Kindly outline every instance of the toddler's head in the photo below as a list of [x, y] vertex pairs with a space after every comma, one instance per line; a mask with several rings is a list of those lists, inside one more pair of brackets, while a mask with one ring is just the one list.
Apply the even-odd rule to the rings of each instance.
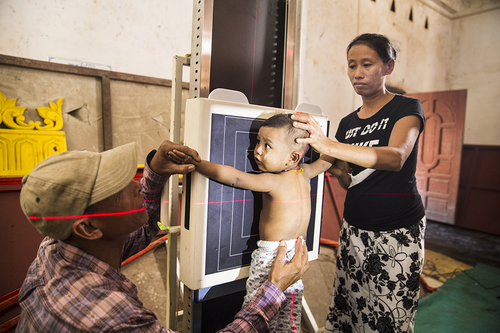
[[295, 151], [305, 152], [305, 144], [300, 144], [296, 142], [296, 138], [307, 138], [308, 134], [307, 131], [293, 126], [293, 121], [290, 116], [291, 114], [279, 113], [265, 120], [261, 127], [280, 128], [286, 129], [285, 130], [286, 135], [282, 137], [284, 141], [290, 149], [290, 152]]
[[306, 151], [306, 144], [300, 144], [296, 142], [296, 138], [306, 138], [308, 133], [304, 130], [293, 127], [293, 121], [288, 114], [277, 114], [264, 121], [259, 130], [256, 147], [254, 151], [255, 160], [261, 171], [274, 172], [278, 172], [295, 168]]

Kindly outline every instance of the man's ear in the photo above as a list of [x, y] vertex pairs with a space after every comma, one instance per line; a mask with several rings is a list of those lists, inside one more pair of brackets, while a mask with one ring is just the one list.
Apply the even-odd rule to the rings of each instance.
[[76, 235], [81, 238], [88, 240], [94, 240], [98, 239], [102, 237], [102, 232], [94, 222], [92, 219], [86, 218], [82, 218], [77, 220], [73, 223], [72, 230], [74, 235]]

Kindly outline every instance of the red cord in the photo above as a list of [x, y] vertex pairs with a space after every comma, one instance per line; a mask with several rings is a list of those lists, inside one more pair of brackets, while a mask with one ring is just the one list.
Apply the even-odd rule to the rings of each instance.
[[[296, 237], [295, 237], [297, 240], [300, 225], [301, 215], [301, 201], [302, 201], [300, 185], [298, 175], [298, 173], [295, 173], [296, 175], [297, 184], [299, 196], [299, 205], [298, 220], [296, 232]], [[296, 328], [293, 313], [293, 307], [294, 303], [293, 298], [293, 291], [291, 291], [291, 309], [290, 314], [292, 321], [294, 332], [296, 332]], [[307, 144], [305, 144], [304, 147], [303, 151], [301, 155], [301, 159], [303, 157]], [[301, 253], [303, 250], [303, 242], [301, 242]], [[302, 267], [304, 267], [304, 263], [302, 257], [301, 258]], [[307, 137], [309, 137], [309, 132], [307, 132]], [[301, 277], [302, 279], [302, 275], [301, 273]]]

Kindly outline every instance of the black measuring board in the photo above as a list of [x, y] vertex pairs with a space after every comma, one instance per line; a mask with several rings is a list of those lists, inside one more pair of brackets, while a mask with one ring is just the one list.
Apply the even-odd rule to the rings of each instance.
[[[206, 238], [206, 251], [207, 255], [205, 273], [210, 274], [251, 264], [251, 252], [257, 248], [259, 215], [261, 207], [261, 193], [236, 188], [210, 180], [208, 194], [208, 220]], [[228, 115], [212, 114], [212, 124], [210, 161], [214, 163], [228, 165], [244, 172], [260, 172], [254, 162], [253, 155], [258, 129], [265, 119], [258, 119]], [[313, 248], [314, 223], [316, 212], [317, 188], [318, 176], [311, 180], [311, 217], [306, 242], [309, 249]], [[319, 155], [310, 149], [301, 162], [307, 162], [317, 159]]]
[[[181, 217], [180, 280], [192, 290], [199, 290], [247, 278], [251, 260], [251, 254], [259, 239], [258, 228], [260, 211], [262, 206], [260, 193], [224, 185], [210, 179], [195, 171], [183, 177], [184, 186]], [[263, 121], [277, 112], [294, 112], [292, 111], [242, 103], [202, 98], [187, 100], [185, 118], [191, 120], [186, 125], [184, 135], [185, 144], [198, 151], [201, 157], [214, 163], [228, 165], [244, 172], [260, 172], [254, 160], [253, 155], [258, 130]], [[317, 259], [319, 250], [324, 174], [311, 180], [311, 216], [306, 238], [310, 261]], [[309, 149], [301, 162], [307, 163], [318, 158], [320, 155]], [[326, 116], [314, 115], [326, 131], [328, 124]]]

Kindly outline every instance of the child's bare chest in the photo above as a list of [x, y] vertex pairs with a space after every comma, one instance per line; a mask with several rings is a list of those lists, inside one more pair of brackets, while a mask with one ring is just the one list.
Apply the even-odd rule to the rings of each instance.
[[304, 175], [293, 171], [288, 171], [287, 174], [283, 174], [279, 182], [278, 181], [279, 186], [274, 190], [263, 194], [263, 213], [267, 215], [266, 220], [286, 219], [299, 214], [301, 215], [307, 211], [310, 211], [310, 183], [308, 178], [304, 177]]

